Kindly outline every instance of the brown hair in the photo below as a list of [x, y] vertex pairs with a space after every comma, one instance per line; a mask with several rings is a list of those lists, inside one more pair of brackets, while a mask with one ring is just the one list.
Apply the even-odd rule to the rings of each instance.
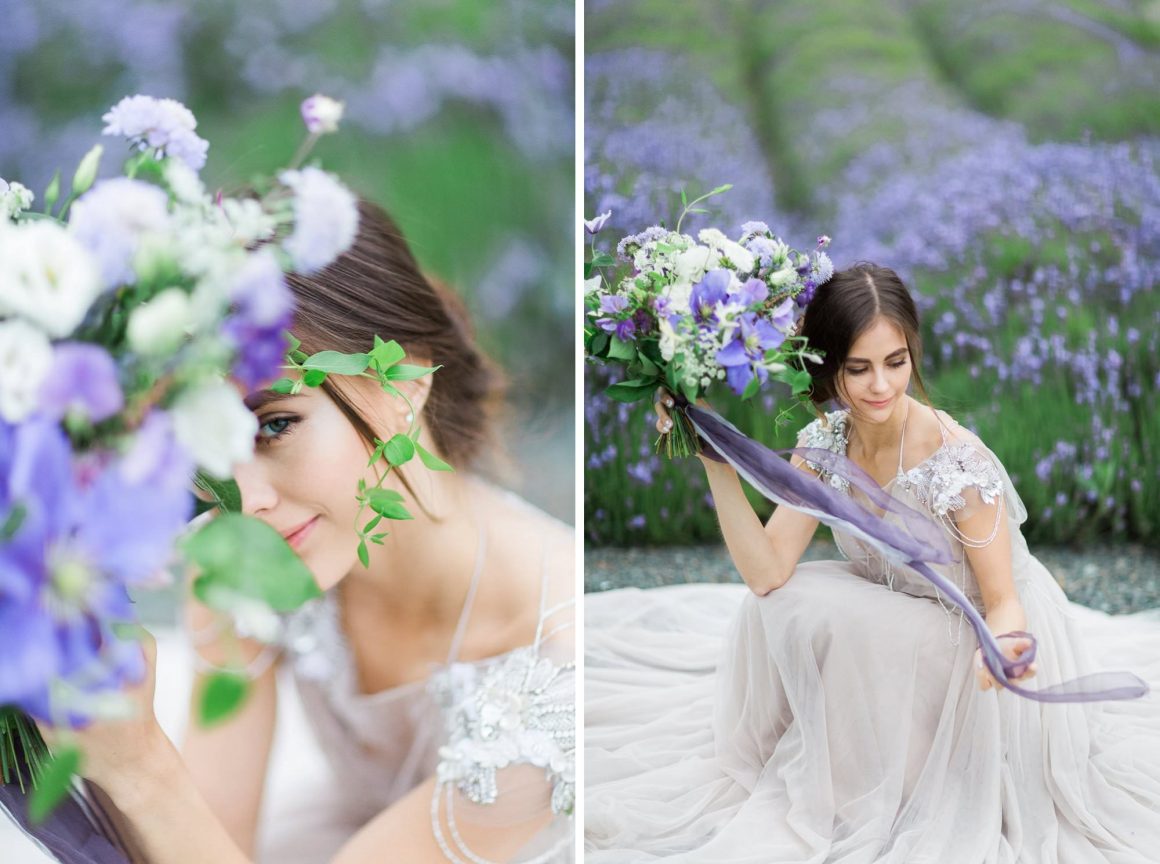
[[[382, 208], [362, 199], [358, 200], [359, 227], [353, 245], [328, 266], [313, 275], [288, 274], [288, 283], [297, 300], [293, 331], [307, 354], [329, 349], [352, 354], [371, 350], [375, 334], [387, 341], [394, 339], [410, 354], [418, 355], [441, 367], [433, 376], [430, 391], [423, 409], [426, 425], [440, 454], [456, 467], [470, 467], [492, 439], [491, 420], [503, 397], [503, 379], [497, 368], [478, 348], [464, 303], [452, 290], [423, 274], [398, 226]], [[368, 421], [329, 379], [321, 386], [371, 447], [376, 436]]]
[[920, 373], [922, 346], [917, 308], [907, 288], [894, 270], [868, 262], [859, 262], [834, 274], [830, 280], [818, 288], [801, 321], [800, 333], [807, 338], [810, 349], [824, 353], [822, 364], [806, 363], [812, 378], [810, 398], [816, 409], [842, 396], [839, 385], [840, 375], [852, 344], [880, 315], [897, 325], [905, 335], [912, 366], [912, 378], [923, 400], [929, 405], [930, 400]]

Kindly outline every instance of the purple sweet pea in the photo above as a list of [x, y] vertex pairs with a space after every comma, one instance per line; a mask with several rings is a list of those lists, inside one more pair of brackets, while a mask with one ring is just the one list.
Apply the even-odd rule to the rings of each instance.
[[59, 421], [70, 413], [79, 414], [92, 423], [98, 423], [116, 414], [124, 406], [124, 398], [118, 379], [116, 364], [108, 352], [96, 344], [67, 342], [55, 345], [53, 366], [41, 389], [40, 414], [47, 419]]
[[[746, 314], [740, 320], [740, 327], [732, 341], [717, 353], [716, 360], [726, 368], [726, 374], [729, 385], [736, 393], [742, 394], [754, 375], [753, 364], [763, 359], [766, 351], [779, 346], [784, 340], [785, 336], [768, 321], [753, 314]], [[761, 366], [756, 366], [756, 374], [763, 383], [768, 377], [767, 370]]]
[[725, 269], [716, 269], [705, 274], [703, 278], [692, 289], [690, 303], [694, 319], [700, 324], [707, 323], [715, 319], [715, 310], [718, 303], [726, 299], [727, 291], [731, 281], [731, 272]]
[[[140, 650], [114, 636], [111, 624], [136, 618], [126, 588], [149, 580], [168, 562], [174, 541], [189, 519], [192, 501], [184, 485], [191, 466], [165, 427], [164, 414], [151, 417], [125, 459], [93, 458], [80, 467], [74, 463], [69, 442], [55, 422], [38, 419], [1, 433], [8, 455], [0, 464], [0, 502], [21, 507], [24, 516], [13, 536], [0, 543], [0, 620], [6, 648], [0, 659], [0, 704], [15, 704], [43, 720], [64, 718], [77, 725], [85, 721], [83, 695], [114, 690], [139, 679], [144, 670]], [[70, 684], [78, 699], [55, 700], [50, 713], [50, 682]]]
[[607, 295], [601, 298], [600, 307], [599, 311], [607, 315], [615, 315], [625, 310], [628, 305], [628, 299], [621, 295]]
[[590, 220], [584, 220], [585, 231], [590, 235], [595, 235], [600, 232], [611, 217], [613, 211], [609, 210], [601, 214]]
[[763, 302], [769, 297], [769, 289], [765, 282], [757, 278], [750, 278], [731, 296], [735, 301], [747, 307]]

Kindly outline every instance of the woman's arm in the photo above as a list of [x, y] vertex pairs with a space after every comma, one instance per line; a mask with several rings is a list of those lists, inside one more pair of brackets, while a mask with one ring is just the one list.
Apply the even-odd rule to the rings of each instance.
[[[746, 585], [757, 595], [763, 596], [783, 585], [789, 578], [816, 531], [818, 520], [789, 507], [777, 506], [764, 527], [746, 497], [735, 469], [724, 463], [700, 457], [705, 467], [718, 519], [726, 545], [734, 564]], [[666, 409], [674, 404], [671, 395], [663, 391], [654, 407], [659, 417], [656, 426], [663, 433], [672, 425]], [[797, 456], [791, 458], [791, 464], [812, 475], [817, 475]]]

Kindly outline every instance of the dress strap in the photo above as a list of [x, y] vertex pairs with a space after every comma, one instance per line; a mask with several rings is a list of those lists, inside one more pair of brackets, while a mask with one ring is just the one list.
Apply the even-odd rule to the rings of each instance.
[[904, 416], [904, 421], [901, 433], [898, 459], [897, 474], [904, 474], [903, 458], [905, 443], [905, 435], [908, 422], [909, 406], [909, 400], [907, 400]]
[[484, 522], [477, 507], [478, 531], [477, 552], [474, 569], [457, 627], [452, 639], [446, 663], [450, 664], [456, 660], [460, 651], [476, 596], [486, 554], [487, 537]]

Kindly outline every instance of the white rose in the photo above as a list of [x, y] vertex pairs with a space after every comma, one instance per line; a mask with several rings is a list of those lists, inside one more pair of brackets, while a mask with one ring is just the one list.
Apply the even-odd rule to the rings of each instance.
[[190, 297], [180, 288], [171, 288], [164, 291], [133, 311], [127, 327], [127, 336], [130, 347], [137, 353], [148, 356], [160, 356], [171, 352], [177, 348], [184, 338], [191, 321]]
[[252, 458], [254, 441], [258, 428], [257, 420], [251, 411], [246, 408], [238, 391], [224, 382], [215, 382], [201, 385], [181, 395], [171, 410], [176, 438], [198, 465], [212, 475], [223, 479], [231, 476], [235, 464], [247, 462]]
[[9, 423], [14, 424], [22, 422], [38, 407], [40, 389], [52, 365], [53, 353], [51, 345], [44, 332], [26, 321], [19, 319], [0, 321], [0, 417]]
[[81, 322], [101, 289], [99, 270], [90, 253], [60, 225], [47, 219], [4, 228], [0, 232], [0, 315], [18, 315], [37, 325], [50, 336], [60, 338], [70, 335]]

